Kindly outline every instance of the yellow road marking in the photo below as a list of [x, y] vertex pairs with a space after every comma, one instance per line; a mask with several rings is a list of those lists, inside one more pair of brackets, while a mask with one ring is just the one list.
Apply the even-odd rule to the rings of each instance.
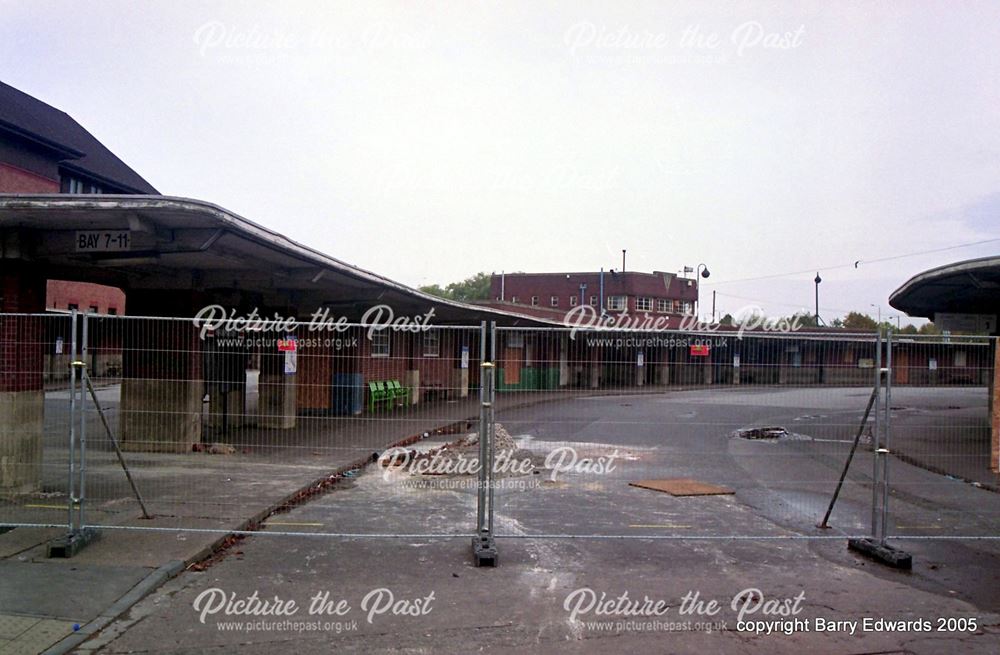
[[919, 525], [912, 526], [904, 525], [898, 525], [896, 529], [933, 529], [938, 530], [942, 529], [942, 526], [928, 525], [921, 526]]
[[631, 524], [627, 527], [632, 528], [672, 528], [689, 529], [693, 526], [688, 525], [666, 524]]
[[268, 525], [295, 526], [310, 526], [321, 527], [325, 524], [317, 522], [289, 522], [267, 521]]
[[66, 509], [68, 505], [59, 505], [37, 504], [25, 504], [24, 507], [29, 508], [59, 509]]

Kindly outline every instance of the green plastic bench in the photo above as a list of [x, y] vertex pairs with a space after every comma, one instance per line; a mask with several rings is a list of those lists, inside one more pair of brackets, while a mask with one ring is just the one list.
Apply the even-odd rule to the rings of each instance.
[[388, 402], [392, 400], [392, 396], [385, 388], [383, 382], [379, 381], [371, 381], [368, 383], [369, 387], [369, 402], [370, 408], [374, 410], [380, 402]]
[[388, 391], [392, 394], [394, 399], [403, 399], [404, 401], [408, 401], [410, 389], [407, 387], [402, 386], [398, 380], [391, 380], [386, 383]]

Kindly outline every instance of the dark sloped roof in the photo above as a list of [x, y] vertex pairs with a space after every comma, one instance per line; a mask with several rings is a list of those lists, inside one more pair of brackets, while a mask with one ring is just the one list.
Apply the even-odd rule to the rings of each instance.
[[14, 133], [60, 153], [63, 166], [130, 192], [153, 195], [160, 195], [156, 189], [115, 155], [69, 115], [0, 81], [0, 128]]
[[1000, 255], [958, 262], [929, 270], [914, 276], [890, 295], [889, 305], [912, 316], [918, 316], [933, 320], [936, 313], [962, 313], [991, 315], [1000, 312]]

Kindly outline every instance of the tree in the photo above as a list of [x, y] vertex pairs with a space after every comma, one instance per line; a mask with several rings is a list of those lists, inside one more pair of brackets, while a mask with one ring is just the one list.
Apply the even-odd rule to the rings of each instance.
[[485, 300], [489, 298], [491, 281], [491, 275], [485, 272], [481, 272], [460, 282], [453, 283], [449, 284], [446, 288], [452, 299], [462, 301]]
[[940, 330], [931, 322], [921, 325], [918, 330], [918, 334], [925, 335], [940, 335]]
[[448, 298], [447, 292], [443, 289], [437, 284], [421, 286], [420, 285], [419, 290], [425, 293], [443, 298]]
[[459, 282], [450, 283], [443, 288], [437, 284], [428, 285], [419, 287], [420, 291], [443, 298], [465, 302], [489, 299], [491, 275], [483, 271]]
[[843, 320], [843, 327], [847, 329], [873, 331], [878, 328], [878, 324], [875, 319], [868, 315], [860, 312], [852, 311], [847, 314]]
[[800, 310], [794, 314], [788, 319], [790, 323], [800, 325], [798, 326], [811, 328], [818, 327], [816, 317], [813, 313], [804, 310]]

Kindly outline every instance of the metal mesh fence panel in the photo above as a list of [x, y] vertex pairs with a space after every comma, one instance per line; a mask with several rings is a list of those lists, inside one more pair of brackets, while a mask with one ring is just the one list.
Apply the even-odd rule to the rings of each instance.
[[[871, 433], [876, 414], [865, 415], [876, 379], [877, 334], [842, 334], [832, 337], [791, 334], [722, 332], [704, 333], [497, 328], [497, 464], [494, 470], [496, 535], [502, 537], [543, 536], [641, 538], [796, 538], [869, 534], [871, 517], [872, 487]], [[834, 530], [818, 529], [859, 430], [861, 440], [829, 524]]]
[[1000, 479], [996, 467], [996, 432], [994, 414], [997, 410], [990, 396], [995, 396], [997, 339], [993, 337], [909, 335], [895, 334], [891, 337], [892, 360], [891, 433], [888, 448], [892, 455], [890, 486], [892, 499], [886, 529], [891, 537], [996, 537], [1000, 519]]
[[[885, 537], [995, 538], [998, 516], [997, 338], [917, 335], [834, 334], [587, 330], [472, 326], [396, 329], [341, 323], [333, 330], [207, 329], [191, 319], [39, 314], [0, 314], [0, 404], [0, 526], [67, 526], [74, 496], [80, 524], [101, 528], [228, 531], [260, 527], [276, 533], [352, 536], [469, 536], [476, 532], [479, 489], [481, 364], [494, 360], [492, 535], [502, 537], [718, 538], [778, 539], [882, 535], [879, 511], [888, 500]], [[853, 451], [829, 524], [831, 531], [818, 528]], [[884, 392], [872, 396], [879, 369], [885, 367]], [[352, 494], [350, 503], [339, 503], [331, 488]], [[888, 493], [872, 480], [887, 471]], [[873, 442], [886, 451], [876, 462]]]
[[[88, 460], [85, 522], [89, 527], [230, 530], [249, 520], [275, 532], [318, 534], [395, 536], [407, 534], [472, 535], [475, 524], [475, 486], [463, 483], [464, 475], [439, 475], [426, 464], [438, 450], [475, 432], [481, 326], [405, 330], [341, 323], [334, 328], [290, 332], [236, 327], [209, 329], [192, 319], [89, 317], [88, 366], [98, 401], [88, 398]], [[127, 466], [152, 518], [145, 518], [137, 496], [124, 473]], [[341, 489], [364, 502], [340, 503], [330, 489]], [[310, 499], [306, 514], [282, 515]], [[125, 464], [115, 454], [116, 441]]]
[[47, 314], [0, 314], [0, 530], [19, 525], [67, 527], [68, 523], [68, 495], [70, 366], [73, 337], [70, 316]]

